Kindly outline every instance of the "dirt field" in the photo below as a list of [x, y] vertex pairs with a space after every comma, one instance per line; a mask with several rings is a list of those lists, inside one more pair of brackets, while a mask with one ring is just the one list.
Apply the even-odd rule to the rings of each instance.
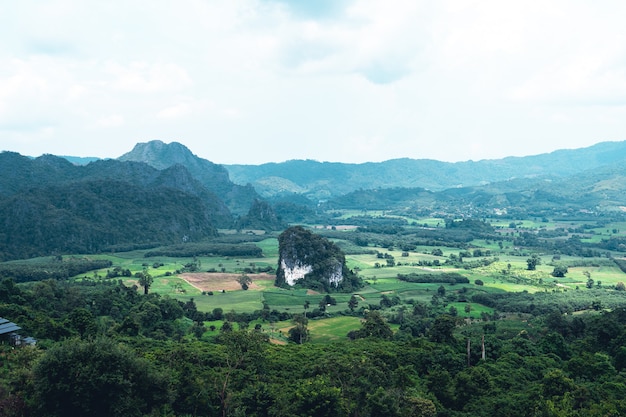
[[[191, 285], [202, 291], [219, 291], [224, 290], [228, 291], [237, 290], [241, 290], [241, 285], [237, 282], [237, 278], [241, 276], [241, 274], [222, 273], [185, 273], [178, 276], [183, 279]], [[259, 287], [254, 281], [261, 281], [274, 280], [276, 276], [265, 273], [259, 274], [246, 274], [252, 281], [248, 289], [258, 289]]]

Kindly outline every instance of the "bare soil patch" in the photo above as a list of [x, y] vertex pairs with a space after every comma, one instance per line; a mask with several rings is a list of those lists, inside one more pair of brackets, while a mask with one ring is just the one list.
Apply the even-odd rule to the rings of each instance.
[[[237, 290], [241, 290], [241, 285], [236, 281], [242, 274], [226, 273], [213, 273], [203, 272], [201, 273], [184, 273], [179, 275], [179, 277], [201, 291], [219, 291], [224, 290], [228, 291]], [[248, 289], [257, 289], [261, 287], [255, 282], [260, 281], [274, 280], [275, 276], [265, 273], [258, 274], [246, 274], [252, 281]]]

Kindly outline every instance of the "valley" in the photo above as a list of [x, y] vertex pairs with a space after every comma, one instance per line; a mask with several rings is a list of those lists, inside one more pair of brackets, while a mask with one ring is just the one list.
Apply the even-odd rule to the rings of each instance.
[[[51, 155], [33, 159], [9, 153], [1, 153], [0, 200], [0, 316], [18, 324], [24, 334], [37, 340], [36, 345], [15, 350], [7, 340], [0, 345], [1, 373], [0, 416], [45, 410], [45, 415], [65, 415], [81, 403], [94, 409], [111, 378], [131, 388], [98, 407], [113, 415], [109, 405], [136, 416], [286, 416], [290, 415], [375, 416], [527, 416], [530, 406], [538, 416], [597, 416], [626, 414], [626, 346], [626, 214], [621, 182], [621, 165], [593, 153], [621, 147], [621, 143], [599, 145], [587, 153], [586, 163], [559, 175], [547, 169], [541, 175], [445, 189], [446, 171], [429, 171], [430, 180], [440, 180], [440, 189], [381, 185], [366, 190], [348, 177], [339, 188], [331, 184], [358, 167], [341, 167], [337, 178], [316, 179], [295, 162], [301, 179], [288, 175], [274, 183], [263, 176], [247, 185], [235, 185], [226, 169], [196, 158], [181, 145], [141, 144], [125, 158], [77, 165]], [[284, 265], [293, 265], [306, 275], [284, 280]], [[79, 365], [94, 389], [81, 389], [88, 381], [69, 371]], [[286, 185], [289, 180], [298, 187], [271, 191], [270, 184]], [[382, 170], [376, 179], [387, 184], [396, 182]], [[58, 404], [53, 399], [61, 395], [73, 398], [72, 403]], [[545, 155], [525, 162], [551, 160]], [[565, 155], [583, 160], [574, 150]], [[471, 183], [469, 172], [457, 167]], [[551, 164], [558, 167], [560, 152]], [[506, 162], [517, 170], [518, 161]]]

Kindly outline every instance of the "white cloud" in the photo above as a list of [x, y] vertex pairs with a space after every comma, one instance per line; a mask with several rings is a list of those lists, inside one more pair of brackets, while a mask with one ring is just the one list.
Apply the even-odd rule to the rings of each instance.
[[104, 116], [98, 119], [96, 123], [96, 127], [101, 128], [106, 128], [119, 127], [124, 124], [124, 117], [118, 114], [114, 114], [112, 115]]
[[0, 127], [2, 142], [25, 154], [56, 153], [54, 146], [68, 146], [64, 153], [117, 157], [139, 142], [152, 139], [179, 140], [197, 154], [218, 162], [246, 163], [297, 158], [350, 161], [381, 160], [400, 156], [458, 160], [544, 152], [564, 146], [586, 146], [601, 140], [625, 140], [624, 107], [626, 99], [626, 37], [623, 25], [626, 3], [608, 0], [600, 3], [528, 0], [523, 2], [447, 0], [345, 0], [298, 3], [282, 0], [211, 0], [100, 2], [92, 0], [51, 0], [44, 2], [26, 1], [0, 3], [0, 21], [4, 35], [0, 40]]
[[159, 63], [151, 64], [143, 62], [132, 62], [128, 65], [124, 66], [114, 62], [108, 62], [105, 66], [105, 72], [113, 76], [112, 87], [123, 92], [145, 93], [178, 92], [192, 84], [191, 79], [185, 69], [173, 63], [163, 64]]

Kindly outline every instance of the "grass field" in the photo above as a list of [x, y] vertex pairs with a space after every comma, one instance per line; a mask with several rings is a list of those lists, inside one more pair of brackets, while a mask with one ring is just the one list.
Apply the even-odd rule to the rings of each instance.
[[324, 343], [338, 340], [345, 339], [350, 331], [360, 329], [361, 325], [361, 319], [357, 317], [347, 317], [335, 317], [322, 320], [310, 320], [308, 326], [310, 333], [311, 342], [316, 343]]

